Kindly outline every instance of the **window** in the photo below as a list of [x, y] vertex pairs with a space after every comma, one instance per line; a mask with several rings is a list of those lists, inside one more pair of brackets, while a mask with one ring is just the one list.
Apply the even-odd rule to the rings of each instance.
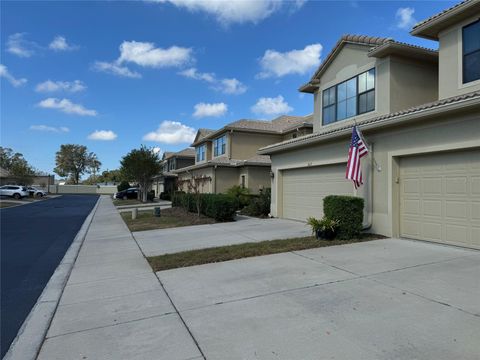
[[176, 160], [177, 159], [173, 158], [169, 160], [169, 170], [175, 170], [176, 168]]
[[242, 189], [245, 189], [246, 185], [246, 177], [245, 175], [241, 175], [241, 185]]
[[463, 84], [470, 82], [480, 79], [480, 20], [477, 21], [468, 25], [463, 28]]
[[224, 135], [214, 140], [213, 147], [214, 145], [214, 156], [218, 156], [222, 155], [226, 153], [226, 135]]
[[323, 91], [322, 104], [322, 113], [323, 125], [325, 125], [371, 111], [375, 110], [375, 69], [370, 70], [330, 88]]
[[205, 159], [206, 145], [205, 144], [198, 146], [196, 149], [196, 160], [197, 162], [202, 161], [206, 160]]

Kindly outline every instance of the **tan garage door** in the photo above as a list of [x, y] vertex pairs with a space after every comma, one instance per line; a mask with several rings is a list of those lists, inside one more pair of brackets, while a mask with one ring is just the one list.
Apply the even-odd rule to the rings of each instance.
[[473, 247], [480, 247], [480, 150], [472, 150], [402, 158], [400, 162], [400, 230], [401, 236], [405, 237]]
[[335, 194], [340, 194], [351, 195], [353, 191], [352, 183], [345, 179], [345, 170], [346, 164], [333, 165], [287, 170], [283, 171], [283, 218], [294, 219], [304, 221], [311, 216], [318, 218], [323, 217], [323, 198], [328, 195]]

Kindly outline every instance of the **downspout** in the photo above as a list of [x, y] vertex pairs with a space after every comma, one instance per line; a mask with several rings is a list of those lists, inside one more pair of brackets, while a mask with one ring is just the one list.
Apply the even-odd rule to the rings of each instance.
[[230, 135], [228, 141], [229, 139], [229, 154], [228, 159], [231, 160], [232, 158], [232, 150], [233, 134], [233, 129], [230, 130]]
[[374, 145], [372, 142], [370, 145], [370, 153], [371, 157], [370, 164], [370, 172], [369, 185], [368, 204], [367, 219], [367, 223], [363, 225], [363, 230], [368, 230], [372, 227], [373, 209], [373, 183], [375, 167], [374, 152]]
[[213, 168], [213, 190], [212, 188], [213, 192], [211, 193], [216, 194], [216, 172], [217, 166], [216, 164]]

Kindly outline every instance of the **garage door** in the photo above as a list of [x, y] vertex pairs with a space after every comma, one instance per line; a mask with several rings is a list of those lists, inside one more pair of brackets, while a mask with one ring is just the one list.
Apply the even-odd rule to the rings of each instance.
[[287, 170], [283, 171], [283, 218], [294, 219], [304, 221], [311, 216], [318, 218], [323, 217], [323, 197], [333, 194], [352, 195], [352, 184], [345, 179], [345, 172], [346, 164], [334, 165], [315, 167]]
[[400, 234], [405, 237], [465, 246], [480, 247], [480, 150], [469, 150], [471, 151], [454, 152], [402, 158], [400, 162]]

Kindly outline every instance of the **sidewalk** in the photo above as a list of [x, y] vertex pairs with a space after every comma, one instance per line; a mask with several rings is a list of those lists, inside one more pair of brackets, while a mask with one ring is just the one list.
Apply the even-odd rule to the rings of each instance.
[[38, 358], [43, 360], [66, 359], [177, 359], [182, 360], [203, 358], [194, 341], [144, 257], [128, 229], [108, 196], [102, 196], [96, 212], [64, 291]]

